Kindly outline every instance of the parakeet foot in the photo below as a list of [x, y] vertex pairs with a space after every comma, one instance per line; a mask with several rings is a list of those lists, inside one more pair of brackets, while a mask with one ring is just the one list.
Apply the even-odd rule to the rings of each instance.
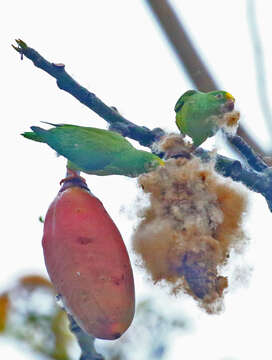
[[67, 169], [67, 177], [66, 177], [60, 181], [60, 185], [62, 185], [60, 192], [62, 192], [69, 188], [74, 187], [79, 187], [86, 190], [91, 193], [88, 187], [85, 179], [79, 175], [79, 173], [73, 170], [69, 169]]
[[77, 178], [78, 179], [86, 184], [86, 180], [77, 173], [78, 172], [70, 169], [67, 169], [67, 177], [66, 177], [60, 181], [60, 185], [61, 185], [66, 182], [69, 181], [73, 180]]

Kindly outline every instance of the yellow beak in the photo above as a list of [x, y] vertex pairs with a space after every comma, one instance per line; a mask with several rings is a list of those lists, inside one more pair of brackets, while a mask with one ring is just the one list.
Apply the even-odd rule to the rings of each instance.
[[233, 100], [231, 101], [235, 102], [235, 99], [230, 93], [226, 92], [226, 96], [227, 100]]

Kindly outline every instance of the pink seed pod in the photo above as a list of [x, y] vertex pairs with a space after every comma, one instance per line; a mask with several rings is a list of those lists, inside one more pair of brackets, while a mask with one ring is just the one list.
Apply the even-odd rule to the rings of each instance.
[[85, 184], [79, 186], [80, 180], [76, 186], [66, 182], [49, 208], [44, 222], [44, 233], [42, 242], [46, 267], [51, 280], [56, 290], [60, 294], [65, 307], [85, 331], [97, 338], [112, 340], [120, 337], [129, 327], [134, 317], [135, 305], [134, 278], [128, 254], [120, 233], [99, 199], [92, 195]]

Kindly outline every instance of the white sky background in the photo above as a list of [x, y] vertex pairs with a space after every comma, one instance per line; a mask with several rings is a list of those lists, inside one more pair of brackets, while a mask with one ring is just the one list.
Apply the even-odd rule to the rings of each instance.
[[[43, 55], [48, 61], [65, 63], [67, 71], [82, 85], [88, 88], [110, 106], [114, 105], [127, 119], [150, 128], [159, 127], [176, 132], [173, 108], [178, 97], [192, 86], [187, 77], [179, 65], [144, 1], [131, 0], [53, 1], [23, 1], [11, 0], [0, 5], [2, 17], [0, 25], [2, 43], [1, 62], [1, 119], [2, 123], [1, 156], [2, 171], [1, 192], [0, 289], [8, 285], [22, 273], [37, 272], [45, 274], [41, 245], [42, 227], [38, 220], [39, 215], [44, 216], [49, 205], [59, 190], [59, 181], [65, 176], [65, 159], [56, 157], [50, 147], [25, 140], [19, 134], [42, 121], [68, 123], [106, 128], [106, 122], [77, 101], [70, 95], [58, 89], [54, 79], [34, 66], [28, 59], [20, 60], [19, 55], [10, 46], [16, 38], [20, 38]], [[265, 201], [259, 195], [253, 195], [246, 228], [251, 239], [250, 245], [241, 262], [253, 265], [253, 273], [248, 287], [238, 288], [226, 296], [226, 311], [219, 316], [209, 316], [198, 309], [195, 303], [182, 297], [177, 300], [181, 311], [186, 310], [188, 317], [194, 319], [194, 331], [179, 337], [169, 354], [168, 360], [183, 358], [187, 360], [206, 359], [213, 360], [249, 360], [272, 357], [270, 327], [272, 318], [270, 265], [272, 248], [270, 231], [271, 217]], [[225, 2], [214, 0], [172, 0], [215, 77], [223, 89], [234, 95], [244, 123], [263, 144], [269, 144], [270, 138], [264, 123], [256, 90], [255, 68], [246, 15], [246, 1], [232, 0]], [[121, 231], [128, 248], [130, 247], [130, 235], [136, 219], [119, 210], [123, 207], [133, 215], [133, 204], [137, 194], [136, 181], [118, 176], [102, 177], [86, 176], [89, 187], [101, 200]], [[270, 1], [259, 0], [257, 9], [268, 80], [272, 76], [271, 13]], [[30, 359], [30, 354], [14, 353], [14, 346], [9, 346], [0, 341], [0, 358]], [[146, 276], [139, 272], [136, 283], [137, 296]], [[172, 305], [169, 297], [167, 306]]]

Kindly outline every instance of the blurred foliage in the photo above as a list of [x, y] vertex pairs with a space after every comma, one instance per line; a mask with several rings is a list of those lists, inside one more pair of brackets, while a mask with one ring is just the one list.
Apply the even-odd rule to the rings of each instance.
[[[79, 352], [75, 338], [69, 329], [69, 323], [66, 314], [58, 305], [56, 301], [56, 294], [50, 282], [46, 278], [36, 275], [29, 275], [19, 278], [15, 285], [4, 291], [0, 296], [0, 335], [13, 338], [27, 345], [35, 352], [44, 355], [53, 360], [73, 360], [79, 358]], [[162, 306], [162, 301], [148, 298], [138, 303], [134, 321], [129, 330], [119, 339], [115, 341], [97, 341], [98, 351], [102, 353], [107, 360], [127, 360], [132, 358], [143, 359], [163, 359], [169, 346], [170, 339], [174, 331], [187, 330], [189, 326], [183, 316], [169, 315]]]
[[73, 339], [68, 326], [68, 322], [66, 314], [56, 303], [54, 290], [51, 284], [46, 278], [35, 275], [21, 277], [15, 285], [0, 295], [0, 327], [1, 331], [0, 335], [3, 335], [14, 338], [29, 345], [34, 351], [48, 356], [49, 358], [59, 360], [70, 360], [69, 351], [69, 345]]
[[5, 293], [3, 293], [0, 297], [0, 332], [1, 332], [5, 331], [6, 327], [7, 318], [9, 309], [9, 298], [7, 294]]

